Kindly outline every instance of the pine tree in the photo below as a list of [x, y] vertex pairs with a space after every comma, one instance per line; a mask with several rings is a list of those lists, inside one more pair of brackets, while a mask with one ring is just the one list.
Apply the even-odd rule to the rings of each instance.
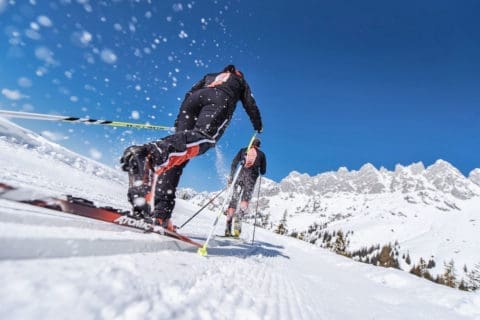
[[409, 253], [408, 253], [406, 258], [405, 261], [409, 266], [411, 263], [411, 259]]
[[348, 254], [346, 250], [347, 248], [347, 241], [344, 236], [342, 231], [340, 230], [339, 230], [336, 235], [337, 235], [333, 247], [333, 251], [338, 254], [346, 256], [348, 256]]
[[410, 273], [411, 273], [419, 277], [423, 276], [422, 275], [421, 271], [419, 266], [413, 265], [414, 266], [410, 269]]
[[468, 283], [467, 285], [469, 290], [472, 291], [476, 290], [480, 288], [480, 263], [479, 263], [474, 266], [474, 267], [468, 274]]
[[456, 287], [456, 276], [454, 263], [453, 259], [449, 261], [451, 262], [445, 263], [444, 264], [445, 270], [443, 276], [445, 283], [447, 286], [454, 288]]
[[441, 275], [437, 275], [436, 279], [435, 277], [435, 282], [442, 285], [445, 285], [445, 281], [443, 276]]
[[395, 259], [391, 244], [389, 244], [383, 246], [379, 254], [378, 255], [378, 261], [380, 266], [387, 267], [391, 267], [399, 269], [399, 265], [398, 260]]
[[267, 228], [268, 224], [269, 226], [270, 215], [269, 213], [263, 216], [261, 216], [261, 225], [263, 228]]
[[281, 220], [275, 231], [275, 233], [283, 235], [287, 233], [287, 215], [288, 213], [286, 209]]
[[463, 291], [467, 291], [469, 290], [468, 286], [464, 280], [463, 278], [460, 282], [460, 283], [458, 287], [458, 289]]

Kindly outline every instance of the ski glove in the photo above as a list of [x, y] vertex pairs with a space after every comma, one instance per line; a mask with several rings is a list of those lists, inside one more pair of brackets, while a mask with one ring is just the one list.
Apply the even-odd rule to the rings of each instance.
[[146, 157], [148, 153], [146, 149], [142, 146], [132, 145], [124, 150], [124, 152], [120, 160], [122, 170], [127, 172], [133, 170], [135, 171], [138, 170], [138, 158], [144, 158]]

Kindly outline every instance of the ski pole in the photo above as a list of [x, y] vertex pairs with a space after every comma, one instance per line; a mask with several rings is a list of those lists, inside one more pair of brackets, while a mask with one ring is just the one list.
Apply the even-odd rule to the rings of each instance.
[[[203, 247], [199, 248], [197, 252], [202, 256], [206, 256], [207, 252], [208, 244], [218, 223], [219, 219], [223, 212], [227, 203], [228, 202], [236, 182], [242, 168], [241, 164], [237, 169], [235, 173], [232, 181], [230, 186], [226, 187], [228, 191], [224, 200], [215, 219], [210, 231], [204, 244]], [[256, 136], [256, 132], [255, 132], [251, 139], [249, 144], [246, 150], [247, 153], [251, 147]]]
[[177, 227], [177, 229], [181, 229], [182, 228], [189, 222], [197, 215], [202, 211], [210, 204], [219, 196], [228, 188], [226, 188], [222, 190], [211, 199], [203, 206], [194, 214], [186, 221], [179, 227]]
[[166, 126], [153, 125], [137, 123], [123, 122], [119, 121], [103, 120], [98, 120], [86, 118], [82, 118], [67, 116], [54, 115], [34, 113], [12, 111], [6, 110], [0, 110], [0, 116], [4, 116], [8, 117], [29, 119], [40, 120], [61, 121], [72, 122], [77, 122], [89, 124], [106, 125], [116, 127], [123, 127], [143, 129], [161, 130], [168, 131], [174, 131], [174, 128]]
[[258, 192], [257, 197], [257, 202], [255, 211], [255, 215], [253, 231], [252, 241], [252, 245], [254, 244], [255, 234], [256, 224], [258, 209], [260, 197], [260, 193], [261, 183], [262, 175], [260, 175], [259, 178]]
[[231, 185], [227, 187], [228, 192], [227, 193], [225, 198], [221, 206], [214, 222], [203, 247], [198, 249], [198, 253], [203, 256], [207, 256], [207, 250], [208, 244], [218, 223], [219, 219], [223, 212], [228, 201], [231, 196], [231, 192], [238, 177], [241, 170], [242, 166], [239, 166], [236, 171], [233, 179]]

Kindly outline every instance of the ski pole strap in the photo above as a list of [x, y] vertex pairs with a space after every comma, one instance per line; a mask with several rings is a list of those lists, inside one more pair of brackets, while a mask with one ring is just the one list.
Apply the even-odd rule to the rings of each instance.
[[174, 128], [166, 126], [153, 125], [147, 124], [124, 122], [119, 121], [103, 120], [98, 120], [92, 119], [67, 116], [54, 115], [34, 113], [12, 111], [8, 110], [0, 110], [0, 116], [38, 120], [62, 121], [71, 122], [79, 122], [89, 124], [105, 125], [117, 127], [123, 127], [143, 129], [161, 130], [168, 131], [174, 131]]

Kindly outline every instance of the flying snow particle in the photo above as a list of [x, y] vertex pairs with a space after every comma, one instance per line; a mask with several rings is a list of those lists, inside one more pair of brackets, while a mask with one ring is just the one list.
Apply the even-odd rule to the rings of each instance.
[[68, 70], [64, 72], [65, 77], [69, 79], [72, 79], [73, 75], [73, 72]]
[[147, 11], [145, 14], [145, 18], [150, 19], [152, 16], [152, 12], [151, 11]]
[[30, 28], [36, 31], [37, 31], [41, 28], [40, 27], [36, 22], [31, 22], [30, 24]]
[[42, 15], [37, 18], [37, 22], [42, 26], [45, 27], [52, 27], [53, 25], [52, 21], [47, 16], [43, 15]]
[[103, 49], [100, 54], [101, 59], [106, 63], [110, 64], [114, 64], [117, 60], [117, 57], [113, 51], [109, 49]]
[[179, 12], [183, 10], [183, 5], [180, 3], [175, 3], [177, 4], [173, 4], [172, 8], [174, 12]]
[[27, 88], [32, 86], [32, 81], [28, 78], [24, 77], [20, 77], [17, 81], [18, 85], [24, 88]]
[[115, 23], [114, 26], [113, 26], [116, 31], [122, 31], [123, 28], [122, 27], [119, 23]]
[[184, 39], [188, 37], [188, 34], [183, 30], [181, 30], [178, 36], [182, 39]]
[[82, 47], [86, 47], [91, 42], [93, 38], [92, 34], [87, 31], [83, 30], [85, 31], [81, 31], [72, 33], [71, 38], [72, 43], [77, 46]]
[[136, 91], [140, 91], [142, 88], [140, 85], [136, 85], [135, 88]]
[[70, 99], [70, 101], [74, 102], [78, 102], [78, 100], [79, 100], [77, 96], [71, 96]]
[[138, 120], [140, 117], [140, 113], [137, 111], [132, 111], [131, 116], [133, 119]]
[[83, 31], [81, 34], [80, 40], [83, 44], [87, 45], [92, 39], [92, 35], [88, 32], [87, 31]]
[[35, 40], [40, 40], [41, 38], [41, 34], [36, 31], [32, 29], [29, 29], [25, 31], [25, 35], [30, 39]]
[[39, 77], [41, 77], [48, 73], [48, 70], [44, 67], [39, 67], [35, 72], [35, 74]]
[[102, 158], [102, 154], [101, 152], [94, 148], [93, 148], [89, 150], [89, 152], [90, 156], [94, 159], [97, 160]]
[[37, 47], [35, 50], [35, 55], [37, 58], [38, 59], [47, 63], [48, 64], [55, 64], [55, 62], [54, 57], [53, 59], [54, 54], [50, 49], [44, 46], [40, 46], [42, 47]]
[[133, 23], [129, 23], [129, 29], [133, 34], [136, 30], [136, 28], [134, 24]]
[[1, 92], [7, 99], [14, 100], [19, 100], [23, 98], [25, 98], [25, 96], [21, 94], [21, 92], [17, 90], [12, 90], [4, 88], [3, 88]]

